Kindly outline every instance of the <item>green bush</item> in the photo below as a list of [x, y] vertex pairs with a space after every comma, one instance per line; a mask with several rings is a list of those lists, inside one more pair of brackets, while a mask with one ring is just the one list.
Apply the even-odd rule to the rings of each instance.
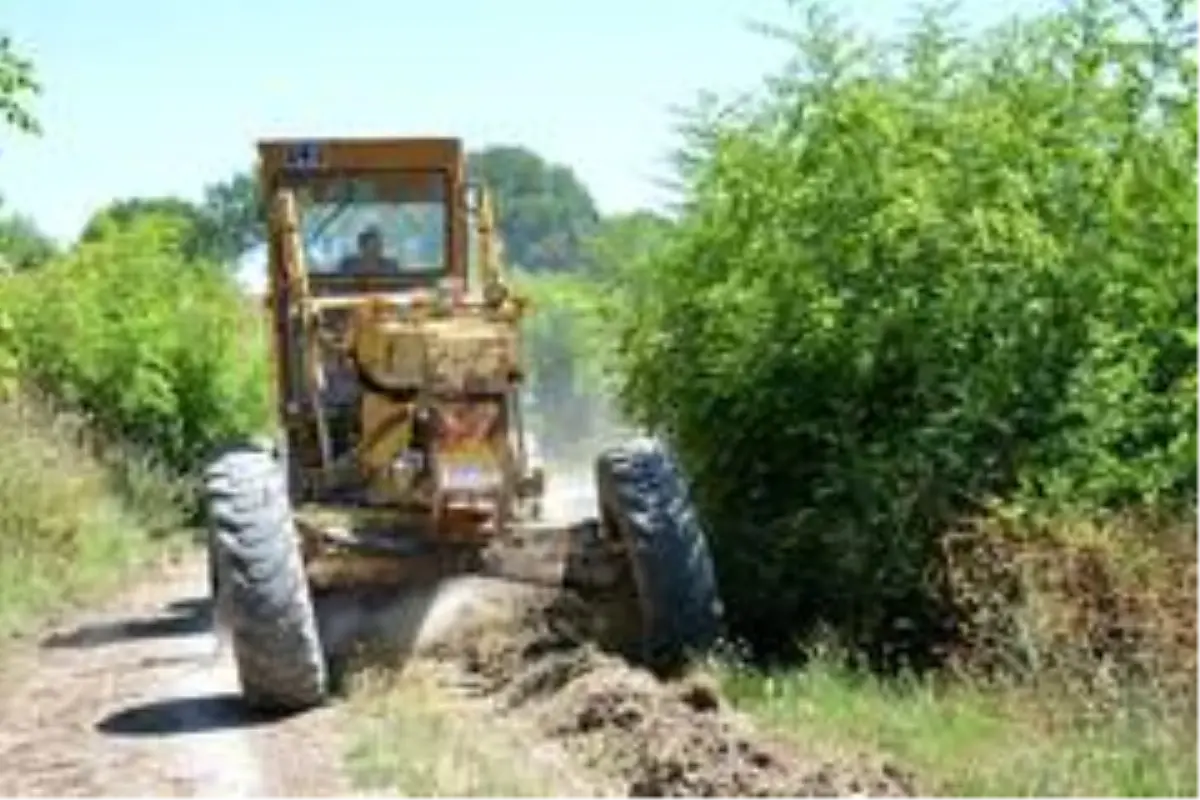
[[180, 471], [191, 468], [224, 438], [261, 431], [267, 419], [270, 386], [261, 323], [249, 313], [247, 299], [217, 266], [185, 259], [179, 249], [185, 233], [180, 223], [165, 217], [149, 216], [125, 227], [113, 228], [96, 241], [84, 243], [41, 268], [10, 277], [0, 285], [0, 310], [8, 319], [6, 349], [16, 356], [19, 372], [67, 404], [87, 412], [99, 429], [128, 440]]
[[636, 420], [669, 433], [694, 478], [699, 502], [711, 525], [734, 630], [766, 650], [777, 650], [822, 624], [878, 655], [925, 651], [947, 624], [933, 575], [940, 531], [996, 496], [1037, 508], [1190, 504], [1196, 481], [1196, 77], [1190, 47], [1176, 43], [1182, 11], [1139, 8], [1157, 27], [1151, 32], [1124, 4], [1096, 1], [969, 39], [948, 28], [949, 13], [931, 9], [898, 43], [865, 42], [817, 7], [789, 38], [796, 47], [791, 64], [752, 102], [697, 112], [682, 160], [686, 203], [678, 226], [646, 266], [627, 275], [621, 323], [622, 397]]

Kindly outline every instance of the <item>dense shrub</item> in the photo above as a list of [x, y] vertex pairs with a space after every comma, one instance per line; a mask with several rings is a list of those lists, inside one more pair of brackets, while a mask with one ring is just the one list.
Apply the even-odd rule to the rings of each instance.
[[1187, 704], [1195, 717], [1197, 662], [1195, 517], [1156, 519], [1130, 515], [1102, 520], [1056, 518], [1050, 526], [1000, 512], [945, 537], [948, 571], [956, 588], [963, 638], [955, 663], [964, 672], [996, 676], [1032, 676], [1088, 684], [1089, 694], [1137, 684], [1155, 691], [1161, 704]]
[[170, 218], [149, 216], [125, 227], [116, 228], [40, 268], [5, 279], [0, 286], [0, 308], [7, 320], [5, 348], [15, 356], [20, 373], [65, 403], [89, 413], [99, 429], [124, 438], [176, 468], [189, 469], [220, 439], [259, 431], [265, 422], [270, 388], [262, 326], [228, 275], [213, 265], [184, 259], [179, 250], [185, 231]]
[[967, 39], [947, 27], [948, 14], [932, 10], [894, 46], [863, 41], [816, 8], [792, 39], [795, 59], [753, 102], [697, 113], [682, 164], [686, 200], [679, 226], [647, 266], [629, 275], [622, 324], [623, 399], [635, 418], [671, 434], [695, 479], [699, 499], [711, 526], [735, 629], [766, 649], [778, 649], [817, 624], [829, 624], [880, 655], [891, 645], [927, 645], [944, 621], [930, 569], [937, 564], [936, 536], [951, 522], [997, 496], [1035, 508], [1088, 510], [1191, 503], [1196, 481], [1196, 86], [1194, 57], [1175, 35], [1183, 22], [1176, 3], [1163, 11], [1097, 1]]

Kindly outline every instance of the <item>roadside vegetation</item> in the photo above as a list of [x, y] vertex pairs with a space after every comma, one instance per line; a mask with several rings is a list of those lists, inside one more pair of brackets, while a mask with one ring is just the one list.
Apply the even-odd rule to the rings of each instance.
[[976, 797], [1074, 796], [1105, 797], [1186, 797], [1195, 795], [1196, 769], [1194, 716], [1133, 697], [1117, 703], [1099, 703], [1073, 686], [1002, 685], [965, 680], [942, 681], [909, 677], [884, 681], [850, 668], [837, 658], [822, 657], [801, 668], [766, 676], [755, 672], [728, 671], [723, 675], [725, 691], [737, 706], [824, 756], [867, 751], [907, 766], [923, 781], [922, 791], [939, 796]]
[[620, 257], [578, 277], [564, 296], [593, 293], [592, 310], [574, 325], [627, 421], [668, 435], [685, 461], [715, 548], [733, 639], [717, 670], [742, 706], [805, 742], [868, 745], [913, 768], [938, 792], [977, 794], [1190, 794], [1196, 791], [1196, 80], [1194, 4], [1094, 1], [972, 32], [949, 7], [928, 7], [896, 40], [872, 41], [822, 4], [797, 4], [793, 29], [762, 31], [792, 44], [791, 60], [755, 92], [731, 102], [709, 98], [688, 116], [679, 156], [680, 214]]
[[486, 725], [480, 725], [480, 702], [448, 695], [442, 677], [428, 670], [409, 668], [398, 674], [383, 670], [363, 672], [356, 676], [351, 702], [356, 723], [347, 761], [352, 781], [369, 790], [384, 790], [400, 796], [458, 797], [552, 797], [564, 792], [588, 796], [595, 788], [584, 785], [560, 754], [532, 754], [531, 743], [537, 740], [537, 731], [522, 729], [493, 711]]
[[4, 431], [4, 448], [0, 463], [0, 536], [4, 549], [0, 562], [0, 650], [6, 637], [26, 633], [43, 617], [102, 597], [160, 559], [173, 556], [186, 543], [178, 535], [185, 521], [182, 511], [186, 494], [183, 485], [144, 457], [119, 446], [99, 441], [82, 418], [63, 411], [52, 411], [53, 404], [42, 398], [12, 395], [0, 401], [0, 430]]
[[255, 326], [232, 282], [211, 267], [187, 262], [176, 253], [171, 220], [146, 219], [8, 277], [0, 285], [0, 356], [7, 375], [0, 413], [6, 444], [0, 467], [0, 538], [3, 542], [0, 632], [87, 591], [116, 584], [135, 567], [187, 541], [181, 534], [192, 521], [190, 475], [217, 442], [264, 427], [268, 382]]
[[929, 8], [895, 41], [870, 41], [820, 5], [801, 8], [785, 37], [795, 48], [790, 64], [748, 99], [696, 109], [681, 154], [682, 212], [661, 246], [621, 275], [616, 373], [624, 409], [634, 421], [669, 433], [687, 465], [712, 535], [737, 647], [727, 684], [747, 708], [807, 741], [871, 742], [953, 793], [1188, 794], [1195, 793], [1196, 181], [1195, 5], [1094, 1], [970, 34], [949, 9]]
[[[102, 211], [79, 242], [65, 248], [47, 239], [29, 219], [0, 206], [0, 429], [4, 445], [0, 461], [0, 637], [25, 632], [46, 616], [100, 596], [190, 543], [184, 532], [194, 522], [190, 478], [200, 459], [221, 439], [262, 428], [268, 389], [261, 337], [233, 281], [210, 255], [196, 251], [193, 225], [157, 206], [125, 218]], [[18, 134], [40, 135], [33, 107], [39, 90], [32, 64], [5, 38], [0, 38], [0, 111]]]

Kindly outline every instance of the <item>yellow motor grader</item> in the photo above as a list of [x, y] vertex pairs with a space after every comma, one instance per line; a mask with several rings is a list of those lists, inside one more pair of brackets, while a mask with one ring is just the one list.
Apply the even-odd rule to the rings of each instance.
[[652, 663], [678, 659], [712, 644], [720, 631], [721, 609], [709, 552], [677, 464], [657, 439], [639, 438], [596, 455], [597, 513], [579, 520], [548, 520], [542, 513], [548, 479], [532, 454], [524, 420], [521, 324], [531, 308], [508, 284], [500, 268], [488, 189], [469, 181], [462, 144], [453, 138], [267, 140], [259, 143], [259, 178], [269, 211], [267, 316], [272, 333], [279, 434], [271, 443], [243, 443], [219, 453], [204, 473], [212, 588], [229, 624], [244, 697], [254, 706], [297, 710], [323, 702], [329, 689], [329, 668], [312, 604], [323, 591], [349, 587], [403, 587], [470, 572], [561, 585], [589, 596], [628, 594], [635, 618], [628, 652]]

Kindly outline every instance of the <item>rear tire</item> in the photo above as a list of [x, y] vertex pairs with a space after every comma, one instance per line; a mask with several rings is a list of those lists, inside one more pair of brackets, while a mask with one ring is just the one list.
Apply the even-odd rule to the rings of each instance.
[[251, 707], [274, 711], [298, 711], [322, 704], [328, 689], [327, 670], [283, 472], [273, 454], [253, 446], [228, 452], [216, 460], [205, 473], [205, 492], [211, 527], [211, 559], [215, 601], [231, 629], [233, 648], [244, 699]]
[[639, 647], [642, 659], [655, 668], [672, 669], [711, 648], [722, 634], [723, 611], [707, 538], [693, 506], [680, 467], [659, 441], [652, 439], [640, 439], [603, 451], [595, 463], [598, 493], [603, 522], [621, 540], [628, 554], [637, 590], [642, 619]]

